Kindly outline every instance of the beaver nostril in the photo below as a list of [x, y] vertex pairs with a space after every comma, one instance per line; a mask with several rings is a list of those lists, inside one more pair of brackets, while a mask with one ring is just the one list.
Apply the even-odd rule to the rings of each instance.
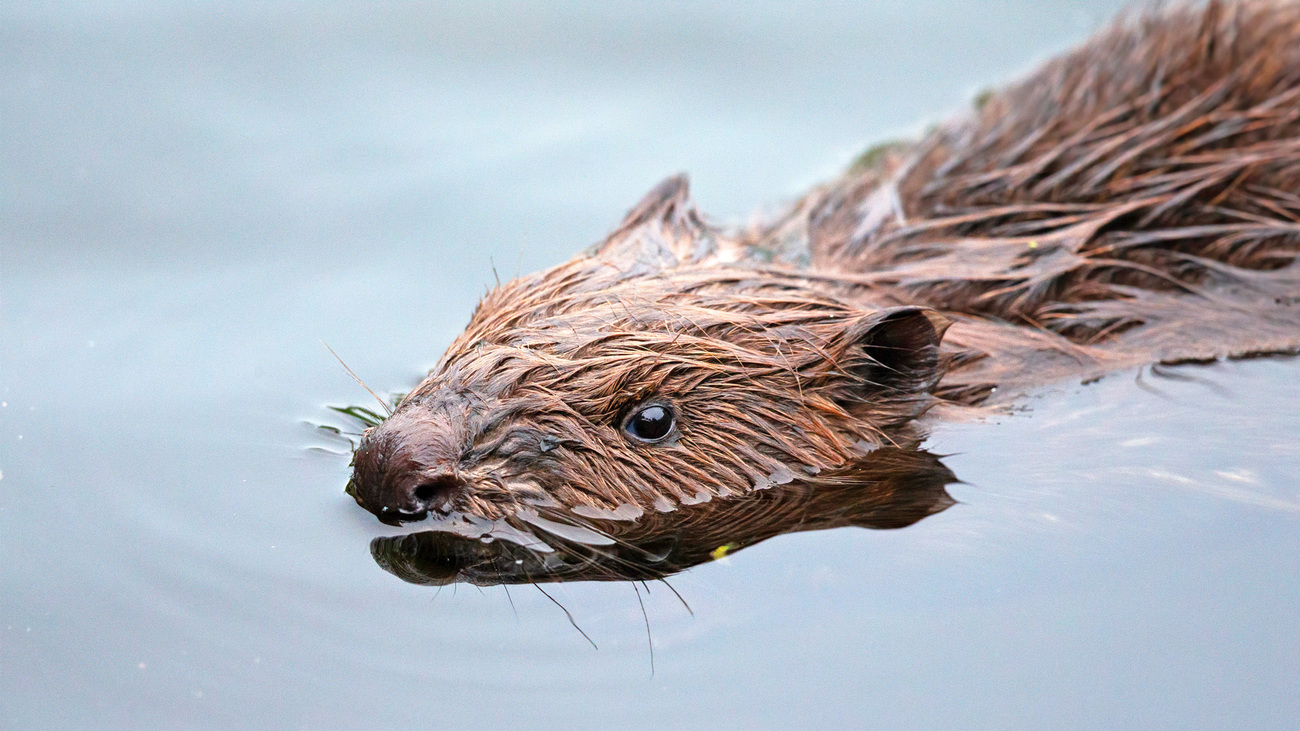
[[452, 475], [440, 475], [419, 484], [413, 491], [413, 496], [423, 508], [427, 508], [446, 501], [460, 485], [459, 480]]

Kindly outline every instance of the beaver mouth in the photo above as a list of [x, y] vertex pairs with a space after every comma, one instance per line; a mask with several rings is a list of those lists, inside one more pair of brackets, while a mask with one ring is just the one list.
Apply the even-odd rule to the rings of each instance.
[[381, 523], [400, 528], [404, 523], [417, 522], [425, 519], [433, 512], [440, 512], [435, 509], [423, 508], [416, 510], [407, 510], [386, 506], [381, 506], [377, 509], [372, 511]]

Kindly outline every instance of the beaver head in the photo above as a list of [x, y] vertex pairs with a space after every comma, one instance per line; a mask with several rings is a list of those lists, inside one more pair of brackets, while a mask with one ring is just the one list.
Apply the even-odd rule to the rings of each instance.
[[482, 300], [467, 328], [424, 381], [407, 396], [389, 419], [367, 431], [355, 455], [350, 491], [360, 504], [389, 523], [454, 511], [496, 520], [524, 509], [566, 509], [595, 518], [616, 510], [625, 515], [742, 492], [835, 468], [881, 445], [913, 441], [907, 425], [930, 405], [929, 391], [941, 375], [939, 344], [946, 321], [927, 309], [900, 307], [867, 312], [793, 278], [719, 263], [715, 234], [688, 205], [685, 179], [673, 177], [654, 190], [602, 244], [571, 262], [500, 285]]

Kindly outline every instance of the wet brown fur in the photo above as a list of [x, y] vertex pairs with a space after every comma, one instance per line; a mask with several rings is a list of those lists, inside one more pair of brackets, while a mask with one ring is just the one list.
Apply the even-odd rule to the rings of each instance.
[[[494, 520], [526, 510], [653, 511], [798, 479], [809, 484], [882, 446], [916, 446], [916, 420], [934, 404], [967, 405], [1006, 398], [1057, 378], [1090, 377], [1136, 363], [1295, 351], [1300, 339], [1300, 4], [1257, 0], [1170, 8], [1125, 18], [1087, 44], [983, 102], [973, 116], [941, 126], [915, 143], [892, 145], [766, 223], [731, 232], [711, 227], [690, 205], [684, 178], [669, 179], [646, 198], [604, 242], [566, 264], [503, 284], [487, 295], [438, 365], [385, 423], [369, 431], [355, 458], [353, 496], [384, 519], [408, 519], [434, 508]], [[678, 432], [663, 444], [638, 444], [623, 434], [623, 421], [637, 406], [668, 402], [678, 415]]]

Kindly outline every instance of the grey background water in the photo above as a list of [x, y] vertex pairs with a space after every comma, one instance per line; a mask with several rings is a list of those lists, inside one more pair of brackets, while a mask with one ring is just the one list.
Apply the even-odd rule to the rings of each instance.
[[646, 601], [656, 656], [652, 678], [641, 611], [628, 585], [565, 585], [553, 591], [601, 648], [594, 651], [538, 591], [492, 589], [435, 590], [402, 584], [370, 561], [368, 539], [388, 532], [342, 494], [347, 458], [305, 422], [329, 419], [323, 405], [366, 400], [319, 342], [325, 339], [376, 388], [401, 390], [434, 361], [493, 277], [553, 264], [600, 237], [661, 176], [689, 170], [702, 208], [723, 221], [778, 202], [833, 174], [870, 142], [909, 133], [960, 108], [976, 92], [1087, 36], [1118, 3], [1085, 2], [560, 4], [36, 3], [0, 7], [0, 728], [109, 727], [661, 727], [666, 726], [1294, 728], [1300, 691], [1300, 362], [1278, 359], [1116, 375], [1088, 387], [1065, 383], [1027, 402], [1025, 412], [986, 423], [942, 426], [929, 444], [966, 483], [952, 488], [961, 505], [902, 531], [841, 530], [781, 537], [676, 578], [694, 618], [662, 587]]

